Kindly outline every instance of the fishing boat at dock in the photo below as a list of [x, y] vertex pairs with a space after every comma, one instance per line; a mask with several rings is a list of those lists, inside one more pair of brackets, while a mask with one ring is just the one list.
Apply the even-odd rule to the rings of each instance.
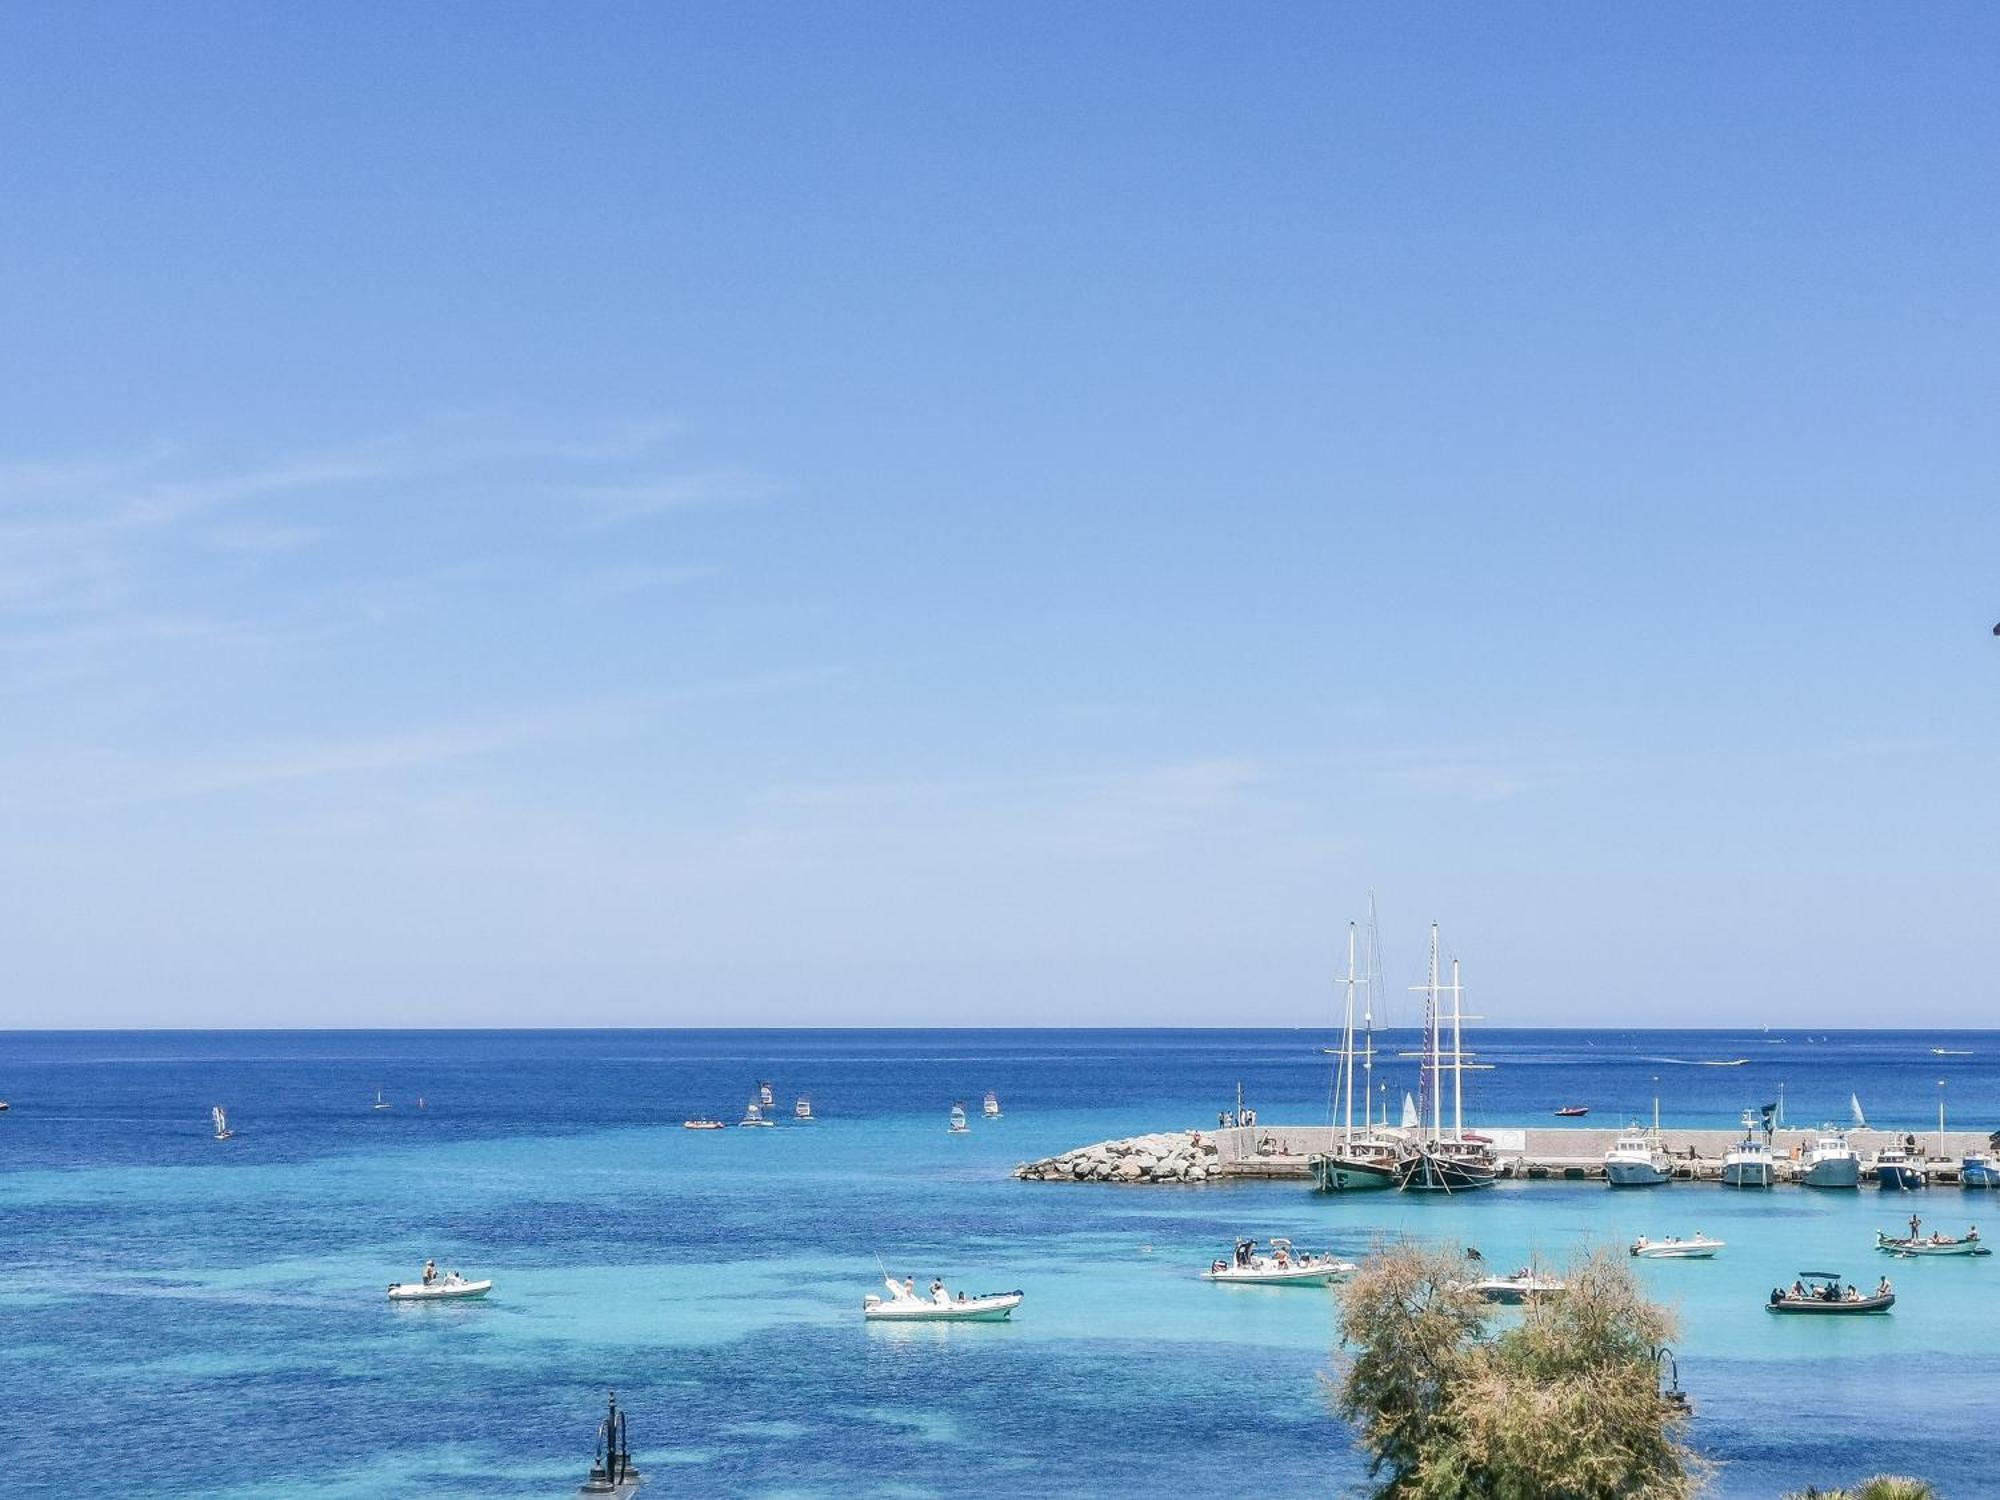
[[1859, 1187], [1860, 1169], [1859, 1158], [1849, 1145], [1846, 1135], [1835, 1126], [1826, 1125], [1803, 1154], [1802, 1162], [1804, 1170], [1800, 1179], [1806, 1187], [1822, 1189], [1853, 1189]]
[[1963, 1156], [1960, 1165], [1960, 1180], [1963, 1187], [1970, 1189], [2000, 1187], [2000, 1161], [1990, 1152], [1972, 1152]]
[[1726, 1186], [1741, 1188], [1770, 1188], [1776, 1180], [1771, 1137], [1774, 1105], [1762, 1112], [1760, 1137], [1757, 1117], [1747, 1109], [1742, 1116], [1745, 1137], [1726, 1153], [1721, 1171], [1721, 1181]]
[[1925, 1187], [1926, 1181], [1920, 1159], [1898, 1147], [1885, 1147], [1875, 1152], [1869, 1171], [1879, 1189], [1886, 1191], [1906, 1191]]

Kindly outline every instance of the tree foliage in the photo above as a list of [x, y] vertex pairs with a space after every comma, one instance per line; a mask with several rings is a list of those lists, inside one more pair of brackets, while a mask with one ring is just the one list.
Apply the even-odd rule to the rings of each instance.
[[1600, 1253], [1569, 1270], [1567, 1295], [1539, 1300], [1496, 1332], [1492, 1310], [1465, 1287], [1468, 1263], [1457, 1251], [1398, 1248], [1374, 1258], [1345, 1288], [1340, 1321], [1345, 1357], [1334, 1404], [1359, 1429], [1382, 1500], [1682, 1500], [1699, 1492], [1707, 1469], [1684, 1443], [1686, 1412], [1661, 1394], [1656, 1352], [1674, 1332], [1670, 1314], [1647, 1300], [1624, 1263]]
[[1846, 1489], [1822, 1490], [1813, 1486], [1792, 1496], [1787, 1500], [1938, 1500], [1937, 1491], [1926, 1481], [1908, 1477], [1879, 1475]]

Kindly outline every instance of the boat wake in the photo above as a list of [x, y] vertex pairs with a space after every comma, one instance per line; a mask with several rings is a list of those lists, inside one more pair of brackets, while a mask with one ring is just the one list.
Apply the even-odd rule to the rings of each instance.
[[1711, 1067], [1737, 1067], [1747, 1065], [1749, 1058], [1742, 1058], [1719, 1060], [1695, 1060], [1670, 1057], [1658, 1057], [1648, 1056], [1641, 1059], [1643, 1061], [1673, 1065]]

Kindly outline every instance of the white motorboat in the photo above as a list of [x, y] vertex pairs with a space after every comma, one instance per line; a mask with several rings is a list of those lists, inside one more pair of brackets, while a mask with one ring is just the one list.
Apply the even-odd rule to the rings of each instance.
[[226, 1112], [221, 1106], [214, 1106], [211, 1112], [213, 1128], [213, 1139], [219, 1142], [232, 1139], [234, 1134], [228, 1124]]
[[483, 1298], [495, 1285], [491, 1279], [470, 1281], [453, 1272], [449, 1272], [429, 1283], [393, 1283], [387, 1288], [390, 1300], [415, 1301]]
[[1860, 1158], [1851, 1148], [1844, 1133], [1834, 1126], [1826, 1125], [1802, 1157], [1804, 1170], [1800, 1180], [1808, 1187], [1826, 1189], [1854, 1189], [1860, 1185]]
[[995, 1322], [1007, 1320], [1025, 1298], [1021, 1290], [970, 1296], [960, 1291], [954, 1298], [941, 1284], [934, 1284], [929, 1297], [918, 1297], [908, 1284], [887, 1277], [883, 1280], [891, 1293], [887, 1298], [872, 1293], [862, 1299], [865, 1320], [891, 1322]]
[[1353, 1263], [1330, 1256], [1295, 1252], [1288, 1238], [1272, 1238], [1269, 1254], [1258, 1254], [1255, 1240], [1238, 1240], [1233, 1261], [1215, 1260], [1203, 1274], [1204, 1279], [1221, 1284], [1286, 1286], [1327, 1286], [1348, 1278], [1358, 1269]]
[[1529, 1268], [1523, 1268], [1510, 1276], [1491, 1276], [1469, 1284], [1468, 1288], [1489, 1302], [1505, 1305], [1518, 1305], [1538, 1297], [1559, 1295], [1567, 1292], [1567, 1283], [1558, 1278], [1544, 1275]]
[[990, 1119], [997, 1119], [1002, 1117], [1000, 1103], [995, 1092], [990, 1090], [985, 1094], [982, 1106], [983, 1117]]
[[1767, 1188], [1775, 1183], [1775, 1169], [1767, 1125], [1761, 1138], [1755, 1133], [1757, 1125], [1752, 1113], [1746, 1110], [1742, 1115], [1745, 1137], [1726, 1153], [1720, 1177], [1724, 1185], [1742, 1188]]
[[962, 1103], [955, 1103], [951, 1109], [949, 1119], [948, 1132], [956, 1134], [969, 1133], [969, 1126], [965, 1109]]
[[1618, 1136], [1604, 1158], [1606, 1181], [1613, 1187], [1653, 1186], [1670, 1182], [1671, 1161], [1661, 1145], [1657, 1134], [1635, 1126]]
[[683, 1129], [707, 1131], [711, 1130], [722, 1130], [726, 1128], [724, 1122], [715, 1119], [702, 1117], [684, 1120]]
[[739, 1127], [770, 1127], [774, 1125], [773, 1121], [765, 1116], [762, 1105], [754, 1100], [747, 1104], [745, 1117], [738, 1122]]
[[1685, 1238], [1670, 1236], [1657, 1241], [1641, 1236], [1630, 1245], [1628, 1254], [1637, 1258], [1661, 1260], [1666, 1259], [1710, 1259], [1727, 1243], [1718, 1239], [1709, 1238], [1697, 1231], [1693, 1236]]

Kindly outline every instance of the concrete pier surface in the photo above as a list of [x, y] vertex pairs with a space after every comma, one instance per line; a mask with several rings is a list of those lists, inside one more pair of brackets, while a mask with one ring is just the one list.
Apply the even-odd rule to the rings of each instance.
[[[1251, 1126], [1206, 1129], [1099, 1144], [1017, 1167], [1015, 1175], [1030, 1180], [1153, 1182], [1190, 1180], [1187, 1175], [1128, 1170], [1106, 1174], [1077, 1171], [1079, 1162], [1118, 1162], [1159, 1152], [1155, 1142], [1191, 1141], [1194, 1160], [1207, 1163], [1207, 1172], [1193, 1181], [1269, 1178], [1311, 1178], [1310, 1156], [1332, 1150], [1344, 1134], [1339, 1126], [1259, 1123]], [[1629, 1126], [1597, 1125], [1468, 1126], [1468, 1132], [1487, 1138], [1506, 1175], [1531, 1180], [1601, 1177], [1604, 1154]], [[1904, 1146], [1912, 1135], [1928, 1181], [1956, 1183], [1962, 1156], [1991, 1148], [1988, 1131], [1911, 1132], [1871, 1129], [1845, 1130], [1848, 1143], [1866, 1162], [1879, 1148]], [[1676, 1162], [1676, 1176], [1697, 1180], [1718, 1179], [1724, 1156], [1744, 1137], [1741, 1126], [1730, 1129], [1662, 1129], [1662, 1146]], [[1773, 1135], [1773, 1152], [1781, 1182], [1786, 1180], [1820, 1130], [1786, 1126]], [[1389, 1130], [1378, 1133], [1399, 1138], [1412, 1132]]]

